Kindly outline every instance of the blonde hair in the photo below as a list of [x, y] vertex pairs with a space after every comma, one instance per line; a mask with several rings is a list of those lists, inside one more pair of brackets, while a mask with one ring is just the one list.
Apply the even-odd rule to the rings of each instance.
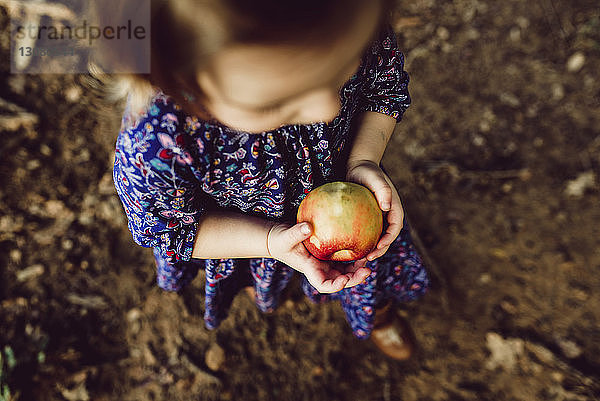
[[[151, 0], [150, 74], [108, 74], [111, 65], [123, 63], [109, 48], [101, 49], [89, 64], [89, 70], [92, 77], [102, 84], [104, 93], [109, 101], [122, 104], [127, 98], [130, 112], [134, 115], [141, 113], [148, 108], [150, 101], [160, 89], [180, 103], [185, 104], [185, 92], [194, 94], [197, 99], [203, 95], [195, 80], [195, 73], [209, 57], [226, 45], [232, 43], [273, 44], [277, 43], [322, 44], [325, 36], [334, 33], [349, 20], [349, 14], [356, 13], [362, 0]], [[120, 0], [121, 6], [99, 8], [92, 11], [100, 23], [120, 12], [127, 6], [131, 7], [131, 0]], [[389, 21], [392, 0], [379, 0], [383, 3], [382, 24]]]

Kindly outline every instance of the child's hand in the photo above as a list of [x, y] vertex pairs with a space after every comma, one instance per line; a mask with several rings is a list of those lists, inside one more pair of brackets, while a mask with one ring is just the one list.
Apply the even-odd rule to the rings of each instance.
[[[368, 254], [366, 259], [373, 260], [385, 254], [391, 244], [399, 234], [403, 226], [403, 220], [404, 214], [399, 195], [393, 183], [376, 162], [365, 160], [361, 160], [356, 162], [349, 162], [346, 177], [347, 181], [357, 183], [363, 185], [371, 190], [374, 194], [381, 209], [387, 213], [387, 229], [380, 239], [375, 249]], [[355, 262], [357, 264], [366, 263], [365, 259]]]
[[[284, 224], [275, 224], [268, 238], [268, 247], [272, 257], [304, 274], [311, 285], [318, 291], [322, 293], [333, 293], [347, 287], [351, 287], [361, 283], [370, 275], [371, 271], [362, 264], [346, 264], [322, 261], [310, 254], [302, 242], [311, 236], [312, 228], [309, 223], [304, 222], [291, 226]], [[304, 227], [308, 231], [302, 231]]]

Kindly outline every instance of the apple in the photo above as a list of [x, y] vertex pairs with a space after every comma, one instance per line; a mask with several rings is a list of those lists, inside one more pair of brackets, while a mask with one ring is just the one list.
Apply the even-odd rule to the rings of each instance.
[[383, 227], [383, 219], [382, 212], [372, 192], [364, 186], [355, 183], [338, 181], [325, 184], [310, 191], [300, 204], [297, 213], [297, 222], [309, 222], [313, 228], [313, 234], [303, 242], [308, 251], [318, 259], [323, 260], [347, 262], [363, 258], [375, 247], [381, 235]]

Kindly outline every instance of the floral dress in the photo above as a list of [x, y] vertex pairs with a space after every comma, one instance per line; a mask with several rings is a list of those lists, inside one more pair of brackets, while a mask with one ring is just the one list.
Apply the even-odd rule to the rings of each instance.
[[[123, 126], [117, 140], [113, 179], [128, 220], [128, 226], [136, 243], [153, 249], [157, 265], [157, 283], [164, 290], [177, 291], [193, 279], [201, 268], [205, 271], [205, 323], [208, 329], [216, 328], [227, 315], [233, 297], [245, 286], [252, 285], [256, 291], [256, 304], [261, 311], [271, 311], [277, 306], [280, 295], [296, 271], [272, 258], [236, 259], [193, 259], [192, 254], [198, 221], [204, 213], [214, 210], [231, 210], [272, 220], [294, 224], [297, 208], [308, 192], [324, 183], [344, 179], [344, 169], [351, 142], [351, 127], [354, 117], [366, 111], [383, 113], [399, 120], [410, 103], [407, 74], [403, 69], [403, 55], [398, 51], [394, 32], [387, 26], [364, 54], [360, 67], [340, 91], [341, 111], [332, 122], [284, 126], [271, 131], [256, 134], [238, 131], [213, 121], [204, 121], [188, 114], [168, 96], [160, 92], [155, 95], [148, 109], [134, 121], [124, 117]], [[367, 264], [373, 273], [361, 284], [334, 294], [320, 294], [303, 278], [303, 291], [314, 303], [335, 299], [340, 301], [354, 334], [359, 338], [368, 338], [373, 326], [375, 305], [390, 299], [400, 302], [416, 299], [426, 291], [429, 283], [426, 271], [412, 244], [407, 224], [385, 255]]]

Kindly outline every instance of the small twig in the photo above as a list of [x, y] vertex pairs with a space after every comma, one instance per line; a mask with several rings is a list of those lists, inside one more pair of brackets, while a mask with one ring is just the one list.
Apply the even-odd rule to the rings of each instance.
[[499, 170], [463, 170], [454, 163], [442, 160], [440, 161], [426, 161], [424, 167], [425, 172], [429, 174], [438, 172], [439, 171], [445, 171], [455, 178], [461, 177], [468, 178], [477, 178], [484, 176], [494, 179], [514, 179], [516, 178], [526, 180], [530, 178], [531, 172], [528, 168]]
[[27, 128], [33, 128], [38, 122], [38, 116], [30, 113], [20, 113], [16, 115], [0, 115], [0, 129], [8, 131], [15, 131], [22, 127]]
[[549, 0], [552, 10], [557, 21], [564, 38], [566, 41], [567, 35], [567, 33], [564, 27], [561, 19], [560, 14], [556, 8], [556, 6], [553, 0]]
[[[560, 39], [564, 39], [562, 41], [566, 46], [566, 37], [562, 37], [556, 33], [556, 30], [555, 25], [552, 21], [552, 19], [550, 15], [549, 17], [550, 12], [548, 11], [546, 5], [545, 7], [544, 3], [546, 0], [538, 0], [539, 3], [543, 10], [545, 19], [550, 27], [552, 36], [554, 36], [554, 41], [557, 42], [561, 42]], [[559, 20], [560, 29], [563, 33], [564, 35], [564, 31], [560, 22]], [[552, 3], [552, 7], [554, 6]], [[564, 50], [564, 48], [560, 50]]]
[[582, 385], [596, 393], [600, 390], [600, 383], [595, 377], [591, 377], [583, 373], [569, 363], [565, 361], [561, 357], [557, 355], [543, 343], [529, 339], [525, 339], [525, 348], [529, 353], [534, 355], [539, 362], [551, 368], [563, 371], [573, 379], [578, 381]]
[[399, 32], [403, 30], [403, 29], [417, 27], [423, 25], [423, 20], [418, 16], [413, 16], [411, 17], [403, 17], [397, 18], [394, 22], [394, 30], [395, 32]]
[[432, 273], [436, 280], [438, 280], [441, 288], [441, 297], [442, 307], [445, 313], [450, 313], [448, 293], [447, 291], [448, 287], [447, 282], [442, 272], [438, 266], [429, 255], [419, 235], [410, 221], [405, 209], [405, 217], [409, 225], [412, 241], [418, 252], [427, 269]]
[[391, 401], [391, 388], [390, 381], [386, 379], [384, 383], [383, 390], [383, 397], [384, 401]]
[[9, 131], [15, 131], [21, 127], [31, 128], [38, 123], [38, 116], [28, 112], [23, 108], [13, 103], [0, 98], [0, 113], [7, 111], [11, 114], [0, 114], [0, 128]]
[[66, 297], [69, 303], [86, 308], [93, 309], [103, 309], [109, 307], [103, 297], [99, 296], [89, 295], [80, 295], [72, 293], [68, 293]]
[[0, 98], [0, 109], [3, 109], [13, 113], [22, 113], [26, 111], [25, 109], [20, 106], [17, 105], [4, 99]]
[[460, 171], [461, 175], [467, 178], [479, 177], [483, 175], [493, 179], [506, 179], [517, 178], [524, 179], [529, 177], [530, 173], [529, 169], [524, 168], [522, 169], [494, 170], [489, 171], [481, 170], [466, 170]]

